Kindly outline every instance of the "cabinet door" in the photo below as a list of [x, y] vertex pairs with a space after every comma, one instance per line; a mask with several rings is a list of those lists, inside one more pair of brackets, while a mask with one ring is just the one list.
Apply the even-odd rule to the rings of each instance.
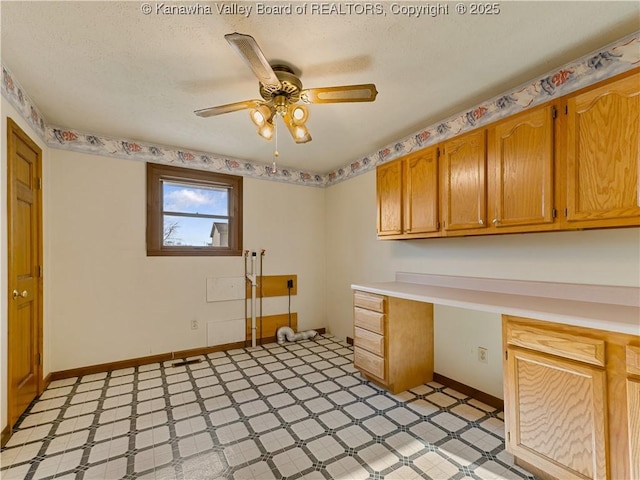
[[535, 225], [553, 222], [553, 166], [554, 162], [553, 121], [555, 106], [549, 105], [541, 109], [536, 109], [517, 115], [499, 123], [489, 130], [489, 151], [491, 178], [490, 199], [493, 217], [492, 222], [496, 227], [503, 227], [521, 225]]
[[387, 235], [402, 234], [402, 203], [403, 199], [402, 182], [402, 160], [397, 160], [377, 167], [376, 173], [377, 205], [377, 231], [380, 236]]
[[438, 182], [438, 150], [435, 146], [421, 151], [409, 157], [404, 160], [405, 170], [405, 220], [404, 229], [405, 233], [424, 233], [437, 232], [439, 228], [439, 204], [438, 199], [439, 195]]
[[629, 451], [629, 470], [631, 478], [640, 478], [640, 346], [627, 345], [626, 349], [627, 397], [627, 408]]
[[507, 364], [508, 382], [506, 403], [509, 410], [507, 432], [508, 449], [514, 455], [539, 467], [556, 478], [571, 479], [605, 479], [607, 475], [606, 377], [604, 370], [584, 364], [567, 361], [545, 354], [509, 348]]
[[486, 130], [483, 129], [466, 134], [447, 141], [444, 146], [443, 167], [443, 190], [444, 230], [449, 231], [484, 228], [487, 224], [486, 215]]
[[567, 102], [566, 163], [567, 175], [567, 220], [571, 222], [582, 222], [591, 226], [615, 226], [605, 220], [636, 218], [640, 224], [640, 193], [639, 189], [640, 159], [639, 137], [640, 127], [640, 72], [614, 82], [568, 97]]
[[640, 380], [630, 379], [627, 380], [628, 412], [629, 444], [630, 466], [631, 478], [640, 478]]

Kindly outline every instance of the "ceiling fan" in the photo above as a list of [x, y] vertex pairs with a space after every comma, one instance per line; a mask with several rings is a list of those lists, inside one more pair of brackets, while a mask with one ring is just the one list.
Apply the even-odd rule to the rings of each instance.
[[193, 113], [201, 117], [208, 117], [250, 108], [250, 118], [258, 128], [258, 134], [269, 141], [274, 136], [276, 117], [281, 117], [296, 143], [305, 143], [312, 140], [305, 123], [308, 118], [308, 109], [297, 102], [311, 104], [353, 102], [373, 102], [378, 94], [374, 84], [365, 84], [303, 89], [301, 81], [290, 67], [283, 65], [270, 65], [253, 37], [249, 35], [238, 33], [225, 34], [225, 38], [249, 66], [259, 81], [259, 92], [262, 98], [233, 103], [197, 110]]

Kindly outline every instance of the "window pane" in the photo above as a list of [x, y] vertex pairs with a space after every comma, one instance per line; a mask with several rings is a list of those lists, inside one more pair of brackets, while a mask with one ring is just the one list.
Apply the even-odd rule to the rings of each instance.
[[228, 220], [216, 219], [185, 217], [178, 216], [164, 215], [163, 242], [163, 246], [194, 246], [198, 247], [209, 246], [213, 246], [228, 247]]
[[223, 215], [228, 215], [228, 200], [229, 192], [227, 188], [220, 187], [195, 186], [165, 181], [163, 181], [163, 210], [167, 212], [174, 212], [198, 214]]

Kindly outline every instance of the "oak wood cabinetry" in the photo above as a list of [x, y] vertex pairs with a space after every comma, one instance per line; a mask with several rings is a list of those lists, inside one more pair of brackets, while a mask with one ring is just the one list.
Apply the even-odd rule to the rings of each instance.
[[412, 154], [403, 159], [404, 169], [404, 204], [405, 210], [403, 232], [409, 236], [417, 234], [431, 234], [440, 230], [439, 194], [439, 171], [438, 167], [439, 149], [435, 147], [431, 147]]
[[[551, 102], [462, 135], [378, 167], [378, 236], [385, 239], [422, 238], [444, 236], [477, 235], [635, 226], [640, 226], [640, 69], [636, 69]], [[439, 166], [439, 182], [433, 179]], [[438, 166], [437, 151], [442, 153]]]
[[629, 464], [630, 478], [640, 478], [640, 347], [628, 345], [626, 349], [627, 394], [627, 408], [629, 439]]
[[640, 337], [503, 315], [503, 337], [506, 359], [504, 365], [505, 391], [505, 421], [507, 450], [524, 466], [546, 478], [577, 479], [638, 478], [632, 474], [638, 467], [638, 421], [637, 404], [639, 397], [638, 380], [630, 370], [630, 352], [639, 352]]
[[397, 393], [433, 380], [433, 305], [426, 303], [373, 294], [354, 290], [354, 366], [361, 371], [362, 375], [392, 392]]
[[518, 114], [496, 123], [488, 128], [489, 212], [492, 217], [491, 224], [497, 229], [506, 229], [510, 227], [521, 227], [510, 231], [525, 231], [532, 230], [531, 226], [540, 225], [545, 229], [554, 221], [554, 119], [557, 114], [556, 105], [552, 103]]
[[640, 225], [640, 70], [636, 72], [581, 90], [564, 98], [565, 121], [563, 131], [566, 141], [564, 148], [566, 175], [566, 220], [570, 227], [592, 228], [613, 226]]
[[439, 215], [439, 179], [438, 160], [439, 152], [437, 147], [431, 147], [414, 153], [378, 167], [376, 184], [377, 194], [377, 225], [378, 235], [396, 238], [410, 238], [414, 236], [424, 237], [438, 235], [440, 226]]
[[486, 192], [486, 129], [481, 129], [454, 138], [444, 143], [443, 152], [442, 195], [443, 213], [443, 229], [447, 232], [458, 230], [481, 229], [487, 227]]
[[377, 167], [376, 174], [377, 214], [377, 227], [378, 235], [382, 236], [402, 234], [403, 198], [402, 178], [403, 176], [403, 165], [401, 160], [397, 160]]

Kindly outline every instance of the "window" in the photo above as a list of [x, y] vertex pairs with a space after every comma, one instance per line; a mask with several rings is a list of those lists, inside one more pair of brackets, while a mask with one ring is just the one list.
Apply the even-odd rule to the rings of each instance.
[[147, 256], [240, 256], [242, 252], [242, 177], [197, 170], [147, 163]]

